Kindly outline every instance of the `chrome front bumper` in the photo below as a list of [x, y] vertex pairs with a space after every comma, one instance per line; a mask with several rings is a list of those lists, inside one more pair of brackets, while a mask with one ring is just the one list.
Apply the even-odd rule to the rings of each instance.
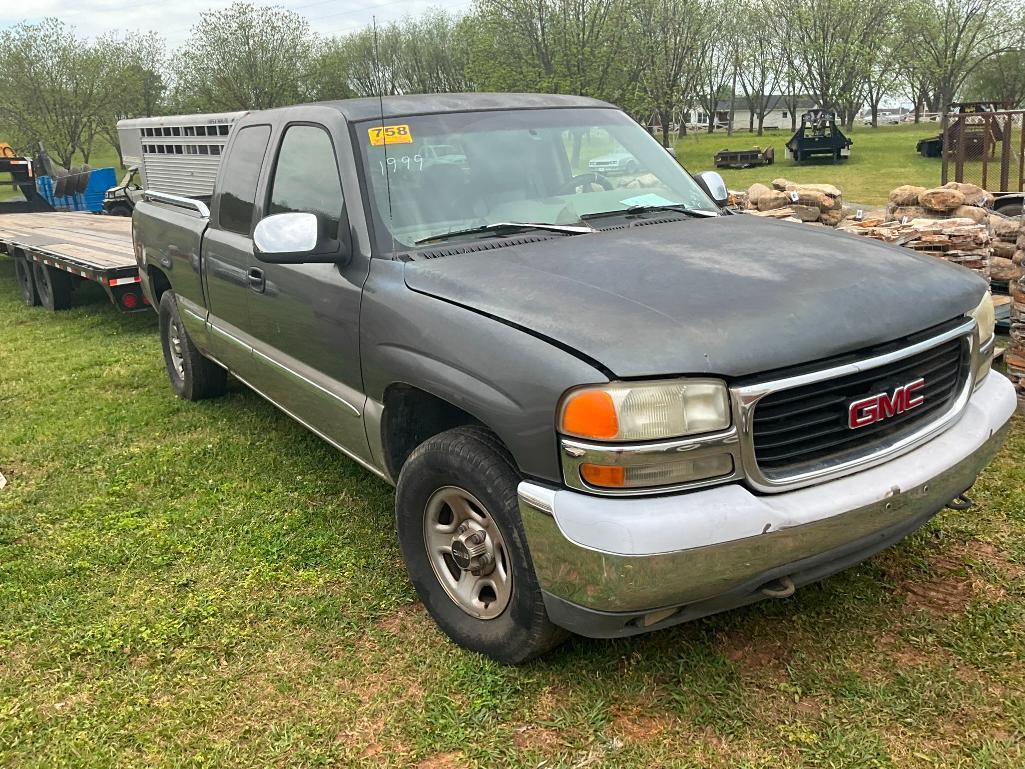
[[524, 481], [519, 486], [519, 507], [535, 567], [552, 620], [584, 635], [615, 636], [642, 632], [758, 600], [766, 584], [784, 577], [800, 586], [860, 561], [907, 535], [967, 489], [1003, 444], [1016, 403], [1014, 390], [1007, 379], [993, 372], [973, 395], [960, 419], [943, 433], [908, 453], [864, 471], [791, 492], [759, 496], [737, 483], [687, 493], [645, 498], [604, 498]]

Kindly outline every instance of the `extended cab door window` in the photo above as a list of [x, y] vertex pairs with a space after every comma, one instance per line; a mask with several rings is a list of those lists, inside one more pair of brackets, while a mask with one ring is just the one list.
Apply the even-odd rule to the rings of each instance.
[[275, 168], [272, 188], [266, 215], [290, 212], [307, 212], [317, 214], [325, 223], [326, 232], [332, 237], [337, 236], [343, 204], [343, 197], [333, 145], [327, 132], [318, 126], [294, 125], [287, 129], [282, 140]]
[[217, 225], [222, 229], [245, 235], [251, 235], [254, 206], [259, 175], [270, 134], [270, 126], [261, 125], [241, 128], [226, 162], [221, 190]]

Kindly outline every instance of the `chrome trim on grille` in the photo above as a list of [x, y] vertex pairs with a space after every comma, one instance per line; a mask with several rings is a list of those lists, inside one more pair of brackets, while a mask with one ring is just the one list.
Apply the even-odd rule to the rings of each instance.
[[[743, 477], [743, 464], [741, 460], [741, 442], [735, 426], [723, 431], [652, 443], [626, 444], [613, 444], [591, 443], [563, 437], [560, 442], [564, 483], [571, 488], [605, 496], [635, 496], [661, 494], [683, 490], [689, 490], [738, 480]], [[584, 481], [580, 473], [580, 466], [585, 463], [619, 466], [654, 465], [684, 454], [688, 459], [723, 453], [729, 453], [733, 460], [733, 473], [680, 484], [619, 489], [592, 486]]]
[[[750, 385], [731, 388], [731, 401], [734, 412], [734, 423], [739, 429], [743, 465], [749, 486], [764, 492], [776, 492], [794, 489], [841, 476], [879, 464], [908, 451], [930, 439], [953, 424], [964, 410], [972, 393], [979, 350], [977, 324], [973, 318], [960, 325], [934, 337], [898, 350], [858, 361], [812, 372]], [[963, 338], [968, 345], [971, 364], [966, 382], [948, 410], [911, 433], [862, 456], [835, 464], [824, 463], [822, 467], [781, 478], [768, 476], [762, 472], [756, 460], [752, 427], [755, 409], [760, 400], [770, 394], [866, 371], [916, 355], [958, 338]]]

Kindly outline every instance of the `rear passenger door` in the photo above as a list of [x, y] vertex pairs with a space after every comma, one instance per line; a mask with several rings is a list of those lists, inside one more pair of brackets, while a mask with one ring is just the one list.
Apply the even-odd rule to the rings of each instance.
[[252, 292], [250, 271], [253, 259], [252, 229], [255, 223], [257, 189], [271, 133], [271, 125], [259, 124], [241, 126], [232, 140], [224, 165], [219, 174], [213, 203], [212, 220], [203, 241], [208, 314], [209, 344], [213, 356], [243, 378], [253, 370], [252, 343], [250, 332], [249, 299]]
[[[361, 291], [368, 269], [367, 261], [355, 253], [348, 264], [276, 264], [254, 261], [252, 266], [262, 274], [263, 286], [250, 292], [250, 314], [255, 364], [260, 368], [259, 385], [266, 395], [312, 429], [361, 459], [370, 460], [362, 416], [365, 400], [359, 359], [358, 326]], [[340, 181], [338, 145], [345, 140], [343, 135], [334, 136], [326, 125], [314, 120], [307, 122], [293, 121], [283, 126], [270, 160], [263, 215], [296, 212], [316, 213], [330, 238], [348, 239], [345, 199]], [[297, 109], [292, 116], [302, 118], [305, 114]]]

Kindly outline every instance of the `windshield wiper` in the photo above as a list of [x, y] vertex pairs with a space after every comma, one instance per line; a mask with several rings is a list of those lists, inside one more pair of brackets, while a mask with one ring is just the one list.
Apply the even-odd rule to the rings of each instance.
[[498, 222], [470, 228], [460, 229], [434, 235], [415, 241], [414, 245], [438, 242], [454, 237], [477, 234], [490, 234], [498, 236], [509, 233], [520, 232], [525, 230], [538, 229], [572, 235], [594, 232], [595, 230], [589, 226], [571, 225], [544, 223]]
[[704, 218], [716, 216], [715, 212], [689, 208], [681, 204], [668, 204], [666, 205], [636, 205], [621, 209], [585, 214], [580, 217], [582, 221], [615, 216], [633, 216], [652, 212], [669, 211], [680, 213], [697, 218]]

